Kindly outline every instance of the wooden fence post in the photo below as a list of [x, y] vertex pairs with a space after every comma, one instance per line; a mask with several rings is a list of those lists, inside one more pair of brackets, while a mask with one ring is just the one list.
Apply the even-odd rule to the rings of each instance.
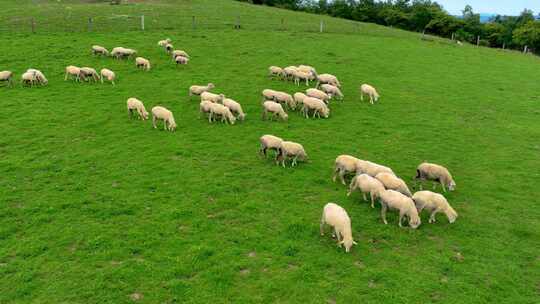
[[502, 49], [505, 50], [505, 42], [503, 42], [503, 44]]
[[425, 37], [425, 29], [422, 31], [422, 35], [421, 39], [423, 39], [424, 41]]
[[91, 32], [92, 30], [93, 25], [93, 21], [92, 17], [89, 17], [88, 20], [88, 31]]
[[31, 19], [31, 29], [32, 33], [35, 33], [36, 31], [36, 26], [35, 19], [33, 16]]
[[141, 15], [141, 30], [144, 31], [145, 29], [145, 16], [143, 15]]
[[455, 33], [452, 33], [451, 40], [454, 41], [455, 37]]
[[195, 16], [192, 16], [192, 29], [196, 29], [196, 21]]
[[526, 54], [528, 50], [528, 46], [526, 45], [525, 44], [523, 53]]
[[320, 33], [323, 33], [324, 27], [324, 25], [323, 20], [320, 20]]
[[480, 37], [478, 34], [477, 39], [477, 46], [481, 45], [480, 44]]

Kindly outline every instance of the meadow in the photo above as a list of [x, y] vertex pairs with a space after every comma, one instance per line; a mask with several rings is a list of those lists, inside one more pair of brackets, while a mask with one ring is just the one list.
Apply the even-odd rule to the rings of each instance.
[[[17, 79], [30, 66], [44, 71], [49, 80], [48, 86], [35, 88], [0, 88], [0, 293], [0, 303], [389, 303], [538, 303], [540, 296], [540, 228], [537, 183], [540, 179], [540, 123], [539, 58], [510, 52], [419, 39], [419, 35], [360, 23], [363, 33], [319, 33], [315, 31], [215, 28], [183, 28], [136, 30], [64, 31], [59, 23], [57, 28], [33, 34], [13, 30], [1, 31], [0, 70], [14, 70]], [[441, 213], [436, 224], [427, 224], [428, 214], [422, 214], [423, 223], [418, 229], [398, 228], [396, 212], [387, 214], [389, 225], [381, 223], [379, 206], [374, 210], [356, 193], [347, 198], [345, 186], [331, 181], [334, 159], [342, 153], [388, 165], [410, 185], [417, 165], [425, 160], [447, 166], [457, 182], [457, 190], [444, 195], [460, 215], [453, 225]], [[339, 77], [345, 97], [343, 102], [333, 102], [329, 119], [305, 119], [297, 112], [289, 112], [289, 122], [261, 121], [261, 90], [268, 88], [290, 92], [303, 91], [306, 87], [267, 78], [267, 66], [308, 64]], [[104, 15], [130, 13], [145, 10], [191, 16], [189, 8], [231, 20], [239, 12], [259, 18], [268, 14], [297, 21], [310, 18], [308, 14], [251, 6], [230, 1], [150, 1], [122, 7], [87, 2], [10, 1], [0, 4], [0, 20], [31, 12], [46, 18], [68, 4], [73, 12]], [[239, 101], [247, 114], [246, 121], [232, 126], [199, 119], [199, 99], [187, 97], [189, 85], [213, 82], [217, 91]], [[328, 236], [319, 236], [319, 224], [322, 208], [328, 202], [337, 202], [349, 212], [357, 245], [348, 255]], [[311, 160], [293, 168], [283, 168], [257, 155], [260, 135], [271, 134], [303, 144]], [[178, 127], [175, 133], [152, 129], [150, 121], [129, 120], [125, 106], [128, 96], [142, 99], [148, 109], [159, 104], [173, 110]], [[73, 65], [111, 68], [118, 76], [117, 86], [64, 81], [64, 67]], [[92, 44], [132, 47], [154, 63], [151, 72], [136, 70], [134, 62], [95, 57], [89, 53]], [[156, 42], [170, 36], [176, 48], [185, 49], [192, 57], [189, 65], [177, 67]], [[377, 87], [382, 97], [376, 105], [360, 102], [359, 85], [367, 82]], [[350, 22], [326, 18], [338, 28]]]

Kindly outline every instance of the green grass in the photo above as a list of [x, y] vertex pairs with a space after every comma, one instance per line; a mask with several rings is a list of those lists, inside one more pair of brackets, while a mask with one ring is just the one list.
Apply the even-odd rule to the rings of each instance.
[[[0, 273], [0, 303], [131, 303], [134, 292], [144, 295], [137, 303], [325, 303], [333, 300], [337, 303], [537, 303], [540, 295], [540, 230], [538, 202], [540, 117], [538, 83], [539, 59], [490, 49], [422, 41], [413, 34], [371, 26], [388, 35], [323, 34], [282, 31], [202, 29], [186, 32], [179, 29], [131, 32], [9, 34], [8, 42], [0, 45], [0, 70], [12, 69], [18, 76], [31, 66], [43, 70], [50, 80], [47, 88], [0, 88]], [[378, 206], [375, 211], [356, 194], [346, 198], [346, 188], [331, 181], [333, 162], [338, 154], [350, 154], [390, 166], [409, 183], [419, 162], [426, 160], [448, 166], [457, 183], [457, 191], [445, 194], [460, 216], [451, 226], [441, 214], [436, 224], [428, 224], [426, 213], [418, 230], [397, 227], [397, 214], [389, 214], [389, 226], [381, 223]], [[260, 92], [264, 87], [293, 92], [305, 89], [265, 77], [267, 66], [311, 63], [319, 71], [339, 76], [346, 101], [332, 104], [330, 119], [305, 120], [299, 113], [290, 113], [288, 123], [261, 121]], [[198, 101], [187, 99], [188, 85], [212, 81], [219, 91], [241, 102], [248, 115], [246, 122], [237, 125], [211, 124], [198, 117]], [[323, 205], [330, 201], [340, 203], [350, 215], [357, 245], [349, 255], [337, 248], [330, 236], [320, 237], [317, 229]], [[293, 168], [282, 168], [257, 156], [258, 138], [264, 134], [274, 134], [303, 144], [312, 161]], [[174, 111], [178, 127], [175, 133], [153, 130], [150, 123], [127, 119], [125, 100], [133, 95], [145, 102], [147, 108], [161, 104]], [[63, 82], [63, 68], [69, 64], [113, 69], [118, 75], [117, 87]], [[150, 72], [137, 71], [131, 62], [89, 56], [91, 44], [133, 47], [154, 64]], [[208, 8], [214, 18], [220, 11], [305, 17], [309, 15], [222, 1], [193, 1], [193, 8]], [[188, 66], [176, 67], [155, 43], [167, 35], [194, 57]], [[365, 81], [378, 87], [382, 97], [375, 107], [359, 101], [358, 86]], [[6, 3], [3, 17], [32, 9], [46, 17], [50, 4], [33, 7], [13, 1]], [[91, 13], [137, 8], [79, 4], [76, 10]], [[143, 5], [159, 10], [161, 2]]]

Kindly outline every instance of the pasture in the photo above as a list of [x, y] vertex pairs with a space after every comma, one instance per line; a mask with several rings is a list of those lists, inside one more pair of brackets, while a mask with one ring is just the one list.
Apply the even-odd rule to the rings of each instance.
[[[144, 31], [48, 32], [33, 34], [2, 30], [0, 70], [13, 70], [17, 83], [26, 68], [38, 68], [48, 76], [49, 85], [35, 88], [0, 87], [0, 287], [0, 303], [382, 303], [537, 303], [540, 296], [540, 228], [537, 183], [540, 179], [540, 123], [539, 58], [512, 52], [418, 40], [419, 35], [365, 24], [376, 34], [328, 33], [255, 29], [157, 29]], [[334, 161], [339, 154], [349, 154], [389, 166], [411, 186], [416, 166], [425, 160], [447, 166], [457, 182], [456, 191], [444, 195], [460, 215], [453, 225], [441, 213], [436, 224], [429, 224], [424, 213], [419, 229], [398, 228], [396, 212], [387, 214], [389, 225], [383, 225], [378, 204], [374, 210], [356, 193], [347, 198], [347, 187], [331, 180]], [[332, 103], [329, 119], [304, 119], [299, 112], [289, 112], [289, 122], [261, 120], [261, 90], [268, 88], [294, 93], [307, 87], [267, 78], [267, 66], [310, 64], [320, 73], [331, 73], [339, 77], [345, 101]], [[232, 20], [236, 12], [304, 19], [310, 15], [223, 1], [149, 1], [141, 5], [113, 6], [98, 4], [5, 1], [0, 6], [1, 18], [31, 11], [46, 18], [57, 7], [69, 4], [74, 13], [130, 14], [141, 8], [190, 16], [192, 11], [180, 9], [190, 5], [217, 18], [221, 12]], [[232, 126], [199, 119], [199, 98], [188, 98], [189, 85], [214, 82], [216, 91], [241, 102], [247, 120]], [[322, 208], [328, 202], [336, 202], [348, 211], [357, 245], [347, 254], [328, 236], [319, 236], [319, 224]], [[258, 155], [260, 135], [271, 134], [302, 143], [311, 160], [285, 169]], [[129, 120], [125, 104], [128, 97], [138, 97], [148, 108], [160, 104], [173, 112], [178, 126], [175, 133], [152, 129], [150, 121]], [[116, 86], [64, 81], [64, 67], [71, 65], [113, 69], [118, 77]], [[134, 61], [91, 56], [91, 45], [132, 47], [153, 63], [149, 72], [136, 69]], [[187, 66], [176, 66], [156, 42], [169, 36], [176, 47], [187, 51], [193, 57]], [[375, 105], [360, 101], [359, 85], [367, 82], [377, 87], [382, 97]], [[338, 28], [341, 20], [328, 18]]]

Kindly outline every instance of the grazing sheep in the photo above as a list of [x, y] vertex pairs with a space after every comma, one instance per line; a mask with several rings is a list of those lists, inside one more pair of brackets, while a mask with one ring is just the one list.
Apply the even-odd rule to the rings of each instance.
[[200, 116], [201, 118], [203, 114], [210, 114], [212, 102], [207, 100], [204, 100], [200, 102]]
[[[416, 186], [416, 182], [419, 178], [421, 181], [429, 180], [433, 181], [433, 189], [437, 188], [436, 187], [436, 182], [441, 184], [444, 192], [446, 192], [446, 186], [451, 191], [455, 190], [456, 184], [453, 179], [452, 176], [446, 168], [442, 166], [435, 164], [424, 162], [417, 167], [417, 174], [414, 179], [415, 181], [415, 188]], [[422, 190], [422, 183], [420, 183], [420, 190]]]
[[153, 118], [153, 126], [156, 130], [157, 129], [156, 122], [158, 120], [163, 120], [164, 122], [164, 130], [174, 131], [175, 130], [177, 126], [174, 119], [173, 113], [167, 109], [161, 106], [155, 106], [151, 110]]
[[208, 92], [209, 91], [215, 87], [213, 83], [209, 83], [205, 86], [199, 85], [194, 85], [190, 86], [189, 91], [189, 95], [190, 97], [194, 95], [200, 95], [204, 92]]
[[171, 43], [171, 39], [169, 38], [164, 39], [166, 40], [161, 40], [157, 42], [158, 46], [164, 47], [168, 44]]
[[266, 158], [268, 149], [276, 151], [276, 159], [278, 156], [277, 152], [280, 146], [283, 141], [284, 140], [280, 138], [272, 135], [264, 135], [260, 137], [260, 141], [261, 147], [258, 153], [262, 153]]
[[234, 100], [228, 98], [224, 98], [222, 102], [224, 106], [226, 106], [232, 113], [236, 113], [238, 115], [238, 119], [242, 121], [244, 121], [246, 116], [246, 114], [244, 113], [242, 108], [240, 104]]
[[174, 50], [172, 53], [172, 58], [174, 59], [179, 56], [186, 57], [186, 58], [190, 58], [189, 54], [186, 52], [182, 50]]
[[330, 111], [326, 104], [321, 100], [313, 97], [306, 97], [303, 101], [303, 106], [302, 110], [306, 118], [309, 118], [309, 111], [313, 109], [313, 119], [316, 115], [320, 118], [322, 113], [324, 118], [328, 118], [330, 113]]
[[105, 78], [114, 85], [115, 85], [115, 82], [116, 76], [114, 72], [108, 69], [104, 68], [100, 70], [101, 79], [101, 83], [104, 83], [104, 78]]
[[327, 105], [330, 99], [329, 95], [322, 91], [314, 88], [311, 88], [306, 90], [306, 94], [307, 96], [316, 98], [322, 100]]
[[170, 43], [169, 43], [165, 45], [165, 49], [167, 53], [172, 53], [172, 52], [174, 48], [174, 46]]
[[364, 173], [374, 177], [378, 174], [384, 172], [388, 173], [393, 174], [395, 175], [393, 171], [388, 167], [384, 166], [368, 161], [363, 160], [359, 160], [357, 163], [357, 168], [355, 173], [360, 174]]
[[393, 210], [399, 210], [399, 226], [402, 227], [402, 221], [405, 216], [409, 218], [409, 226], [414, 229], [415, 229], [421, 224], [421, 220], [418, 214], [415, 204], [412, 199], [396, 191], [392, 190], [384, 190], [379, 193], [379, 196], [382, 208], [381, 209], [381, 216], [385, 224], [388, 224], [386, 217], [386, 213], [388, 209]]
[[221, 104], [216, 103], [212, 103], [210, 106], [209, 123], [213, 120], [215, 116], [221, 116], [221, 122], [229, 123], [234, 125], [234, 124], [236, 120], [235, 116], [231, 113], [230, 109], [225, 106]]
[[81, 73], [81, 71], [79, 67], [74, 66], [70, 65], [65, 68], [65, 82], [68, 78], [68, 76], [72, 77], [73, 78], [74, 76], [75, 81], [79, 82], [82, 77], [84, 81], [84, 77]]
[[262, 116], [263, 120], [267, 118], [268, 112], [272, 113], [272, 116], [270, 117], [271, 121], [276, 114], [285, 121], [289, 120], [288, 119], [288, 114], [284, 111], [282, 106], [278, 103], [273, 101], [266, 101], [264, 102], [263, 103], [263, 114]]
[[31, 88], [37, 81], [35, 72], [26, 72], [21, 75], [21, 84], [24, 85], [29, 85]]
[[176, 58], [175, 56], [175, 61], [178, 66], [178, 64], [183, 65], [187, 65], [189, 62], [189, 58], [182, 56], [177, 56]]
[[268, 69], [269, 73], [269, 77], [273, 77], [276, 76], [280, 78], [281, 79], [283, 79], [285, 76], [283, 69], [279, 67], [275, 66], [270, 66]]
[[88, 67], [82, 67], [80, 68], [81, 74], [83, 77], [84, 75], [84, 79], [93, 79], [96, 83], [100, 78], [100, 77], [98, 73], [97, 73], [95, 69]]
[[346, 174], [355, 173], [357, 169], [357, 162], [360, 160], [355, 157], [348, 155], [340, 155], [336, 158], [335, 162], [334, 173], [332, 179], [334, 183], [338, 174], [340, 178], [343, 185], [347, 185], [344, 178]]
[[135, 111], [138, 113], [139, 119], [146, 120], [148, 119], [149, 114], [146, 109], [143, 103], [139, 100], [135, 98], [128, 98], [127, 101], [127, 108], [129, 117], [132, 118], [133, 116], [133, 112]]
[[216, 103], [221, 103], [225, 97], [223, 94], [216, 94], [205, 91], [200, 94], [201, 100], [207, 100]]
[[284, 168], [285, 166], [285, 162], [287, 158], [292, 158], [292, 166], [295, 166], [297, 164], [297, 160], [306, 161], [308, 158], [308, 156], [304, 149], [302, 145], [294, 142], [288, 141], [282, 141], [278, 149], [278, 155], [276, 159], [278, 163], [281, 161]]
[[382, 183], [377, 179], [370, 176], [366, 174], [361, 174], [355, 176], [351, 181], [347, 195], [348, 197], [355, 190], [359, 188], [362, 193], [364, 201], [366, 201], [366, 193], [370, 194], [371, 203], [371, 207], [374, 208], [375, 201], [378, 197], [380, 192], [384, 191], [385, 189]]
[[142, 57], [138, 57], [135, 59], [136, 67], [138, 68], [142, 68], [148, 71], [151, 69], [151, 65], [149, 60]]
[[299, 65], [297, 68], [297, 70], [310, 74], [311, 76], [310, 80], [314, 80], [317, 74], [317, 73], [314, 67], [306, 65]]
[[294, 105], [294, 101], [293, 97], [289, 94], [284, 92], [277, 91], [274, 95], [274, 99], [275, 101], [288, 106], [291, 107]]
[[308, 96], [303, 93], [299, 92], [295, 93], [294, 92], [293, 98], [295, 103], [295, 107], [303, 104], [303, 100]]
[[111, 56], [115, 57], [116, 59], [127, 58], [128, 58], [137, 54], [136, 50], [131, 49], [122, 47], [114, 47], [111, 52]]
[[321, 90], [327, 94], [331, 98], [335, 97], [333, 96], [338, 96], [338, 99], [342, 101], [344, 96], [341, 91], [338, 87], [328, 84], [322, 84], [321, 86]]
[[375, 177], [377, 179], [383, 184], [386, 189], [393, 190], [397, 191], [409, 197], [412, 197], [412, 194], [406, 184], [403, 180], [395, 176], [394, 174], [385, 172], [380, 172], [382, 173], [378, 173]]
[[333, 85], [337, 87], [341, 87], [341, 85], [336, 76], [329, 74], [321, 74], [317, 76], [317, 82], [316, 86], [317, 88], [322, 84], [329, 84]]
[[297, 86], [300, 86], [300, 82], [303, 81], [301, 82], [305, 81], [306, 86], [309, 86], [309, 82], [312, 77], [313, 76], [309, 73], [304, 72], [299, 70], [295, 70], [293, 73], [293, 75], [294, 81]]
[[454, 223], [458, 216], [457, 212], [452, 208], [444, 196], [440, 194], [429, 191], [417, 191], [412, 197], [419, 214], [425, 209], [430, 213], [429, 223], [433, 223], [436, 222], [436, 215], [438, 212], [442, 212], [447, 216], [449, 223]]
[[48, 81], [44, 74], [40, 71], [39, 70], [30, 68], [25, 72], [29, 73], [32, 73], [34, 76], [34, 82], [39, 84], [44, 85], [48, 84]]
[[13, 83], [12, 77], [13, 79], [13, 73], [10, 71], [1, 71], [0, 74], [0, 82], [7, 82], [7, 85], [10, 87], [12, 87]]
[[269, 89], [264, 89], [262, 92], [263, 100], [275, 100], [275, 96], [278, 91], [273, 90]]
[[285, 67], [283, 70], [285, 77], [285, 79], [290, 80], [288, 79], [293, 80], [294, 78], [294, 74], [297, 70], [297, 67], [295, 66], [288, 66], [289, 67]]
[[370, 85], [366, 84], [362, 84], [360, 88], [361, 99], [363, 102], [363, 98], [364, 94], [369, 96], [371, 105], [372, 104], [374, 104], [374, 100], [376, 103], [380, 97], [380, 96], [376, 90], [375, 88]]
[[107, 56], [109, 55], [109, 51], [105, 48], [101, 46], [97, 45], [93, 45], [92, 48], [92, 54], [95, 55], [102, 55]]
[[343, 244], [347, 253], [349, 252], [352, 246], [358, 244], [352, 239], [351, 225], [351, 221], [346, 211], [340, 206], [334, 203], [329, 203], [324, 206], [320, 226], [320, 233], [322, 237], [324, 234], [324, 225], [326, 224], [334, 228], [334, 234], [337, 239], [338, 245], [340, 248]]

